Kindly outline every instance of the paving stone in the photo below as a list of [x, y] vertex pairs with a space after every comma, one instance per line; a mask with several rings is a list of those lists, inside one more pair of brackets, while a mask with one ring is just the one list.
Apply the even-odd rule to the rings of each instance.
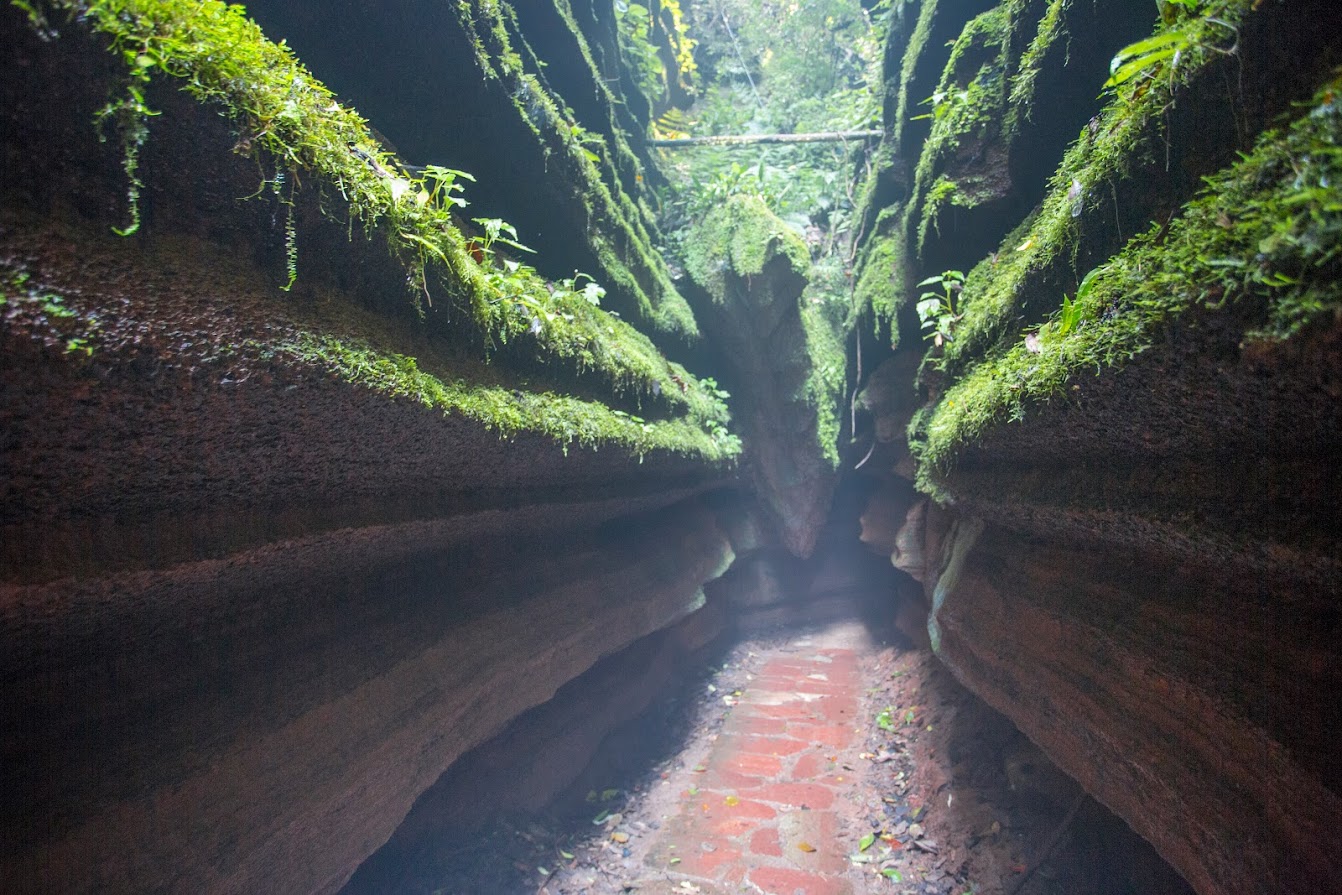
[[851, 895], [852, 889], [846, 880], [786, 868], [768, 867], [759, 867], [750, 871], [747, 876], [748, 880], [760, 889], [763, 895]]
[[[848, 858], [841, 796], [856, 775], [840, 769], [842, 763], [853, 765], [863, 737], [857, 713], [862, 688], [856, 651], [829, 646], [844, 637], [822, 632], [803, 650], [765, 658], [724, 723], [708, 757], [689, 779], [702, 788], [691, 797], [688, 784], [679, 803], [679, 813], [664, 825], [648, 854], [647, 864], [680, 879], [703, 885], [705, 891], [757, 892], [772, 895], [854, 895]], [[672, 854], [681, 860], [670, 865]]]
[[833, 790], [829, 787], [813, 783], [772, 783], [749, 790], [751, 798], [760, 801], [813, 809], [828, 809], [833, 805], [835, 796]]
[[745, 776], [764, 778], [773, 777], [779, 774], [782, 769], [782, 761], [780, 757], [739, 752], [723, 761], [723, 768], [728, 771]]
[[761, 755], [779, 757], [795, 755], [811, 747], [811, 743], [804, 740], [778, 737], [740, 737], [740, 747], [743, 752]]

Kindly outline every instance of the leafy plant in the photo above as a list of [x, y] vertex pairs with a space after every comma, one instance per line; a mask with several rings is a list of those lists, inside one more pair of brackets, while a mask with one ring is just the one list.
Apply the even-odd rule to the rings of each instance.
[[[575, 271], [574, 276], [560, 280], [553, 284], [551, 290], [551, 295], [557, 302], [573, 297], [580, 297], [588, 303], [594, 306], [599, 306], [601, 299], [605, 297], [607, 291], [597, 283], [590, 275]], [[584, 278], [589, 281], [579, 288], [579, 282]]]
[[125, 228], [113, 228], [113, 232], [124, 237], [136, 233], [141, 225], [139, 202], [143, 184], [139, 174], [140, 152], [149, 135], [148, 119], [161, 114], [146, 105], [143, 88], [148, 81], [148, 68], [154, 64], [147, 55], [139, 54], [132, 68], [133, 80], [127, 85], [125, 95], [108, 103], [95, 113], [95, 121], [99, 126], [100, 139], [107, 139], [101, 128], [108, 121], [114, 122], [119, 132], [123, 150], [122, 165], [128, 181], [127, 192], [129, 222]]
[[534, 254], [535, 250], [521, 244], [518, 240], [518, 232], [514, 226], [498, 218], [473, 218], [472, 221], [481, 227], [484, 232], [484, 236], [478, 244], [483, 251], [489, 252], [495, 243], [500, 243], [516, 250]]
[[966, 104], [970, 98], [970, 91], [966, 89], [956, 90], [935, 91], [931, 96], [921, 101], [920, 105], [932, 106], [932, 111], [917, 116], [913, 116], [912, 120], [923, 120], [932, 119], [940, 122], [958, 108]]
[[1224, 49], [1213, 46], [1206, 38], [1204, 23], [1215, 24], [1238, 36], [1237, 28], [1223, 20], [1210, 15], [1198, 17], [1203, 11], [1206, 0], [1159, 0], [1162, 20], [1169, 28], [1154, 35], [1126, 46], [1117, 52], [1110, 62], [1110, 75], [1103, 87], [1113, 89], [1134, 79], [1155, 77], [1162, 69], [1168, 69], [1172, 82], [1176, 69], [1193, 47], [1203, 47], [1228, 55], [1236, 52], [1237, 44]]
[[605, 146], [605, 139], [601, 135], [593, 133], [576, 123], [568, 123], [569, 134], [583, 154], [588, 160], [594, 163], [600, 162], [601, 156], [590, 147], [594, 146]]
[[[417, 203], [421, 205], [431, 203], [439, 207], [464, 207], [469, 203], [459, 194], [465, 189], [458, 181], [463, 180], [475, 182], [475, 178], [467, 172], [437, 165], [429, 165], [424, 168], [422, 177], [412, 185], [419, 187], [415, 193]], [[393, 199], [400, 199], [394, 188]], [[393, 185], [400, 183], [400, 179], [393, 179]]]
[[729, 392], [720, 388], [716, 380], [711, 377], [701, 377], [699, 381], [702, 388], [710, 395], [725, 402], [730, 398]]
[[937, 286], [941, 292], [927, 291], [921, 293], [916, 308], [926, 338], [932, 340], [937, 348], [952, 340], [955, 326], [962, 316], [957, 310], [956, 298], [963, 289], [965, 274], [957, 270], [949, 270], [919, 282], [918, 287]]

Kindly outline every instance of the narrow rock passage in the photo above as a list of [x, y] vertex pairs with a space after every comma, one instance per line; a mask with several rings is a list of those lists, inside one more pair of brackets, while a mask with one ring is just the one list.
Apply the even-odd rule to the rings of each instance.
[[[398, 841], [352, 879], [343, 895], [932, 895], [1192, 895], [1186, 884], [1119, 819], [1088, 798], [1007, 720], [959, 685], [928, 649], [910, 640], [922, 624], [907, 586], [880, 588], [843, 572], [860, 564], [831, 562], [829, 545], [803, 603], [742, 617], [733, 645], [708, 653], [642, 715], [612, 733], [579, 777], [543, 811], [492, 815], [490, 785], [476, 785], [436, 798], [443, 815], [419, 815], [417, 832]], [[538, 756], [556, 745], [542, 737], [529, 746], [503, 737], [481, 748], [490, 755]], [[520, 772], [491, 784], [512, 788], [528, 777]]]
[[702, 764], [681, 767], [666, 782], [678, 795], [674, 813], [654, 838], [644, 865], [667, 871], [664, 879], [639, 888], [645, 892], [735, 892], [743, 890], [790, 895], [798, 890], [813, 895], [848, 895], [852, 892], [846, 846], [855, 798], [855, 772], [865, 733], [860, 717], [863, 686], [860, 659], [874, 648], [864, 627], [847, 621], [778, 646], [750, 662], [760, 669], [740, 692], [723, 697], [734, 706]]

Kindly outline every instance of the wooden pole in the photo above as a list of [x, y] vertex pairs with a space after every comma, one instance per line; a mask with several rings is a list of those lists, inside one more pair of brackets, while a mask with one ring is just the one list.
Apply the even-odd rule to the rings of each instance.
[[737, 135], [728, 135], [649, 140], [647, 144], [656, 147], [673, 148], [695, 146], [724, 146], [762, 144], [792, 144], [867, 140], [878, 139], [883, 136], [883, 132], [878, 130], [866, 130], [797, 134]]

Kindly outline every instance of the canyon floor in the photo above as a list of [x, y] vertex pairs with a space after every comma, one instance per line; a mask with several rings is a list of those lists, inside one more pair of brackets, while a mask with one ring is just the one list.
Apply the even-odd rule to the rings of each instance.
[[852, 619], [758, 634], [719, 653], [640, 719], [613, 736], [573, 788], [543, 817], [510, 818], [447, 833], [360, 891], [412, 892], [421, 895], [628, 893], [659, 895], [926, 893], [930, 895], [1182, 893], [1190, 890], [1144, 842], [1057, 771], [1010, 723], [959, 686], [933, 656], [892, 629], [874, 629], [855, 605]]

